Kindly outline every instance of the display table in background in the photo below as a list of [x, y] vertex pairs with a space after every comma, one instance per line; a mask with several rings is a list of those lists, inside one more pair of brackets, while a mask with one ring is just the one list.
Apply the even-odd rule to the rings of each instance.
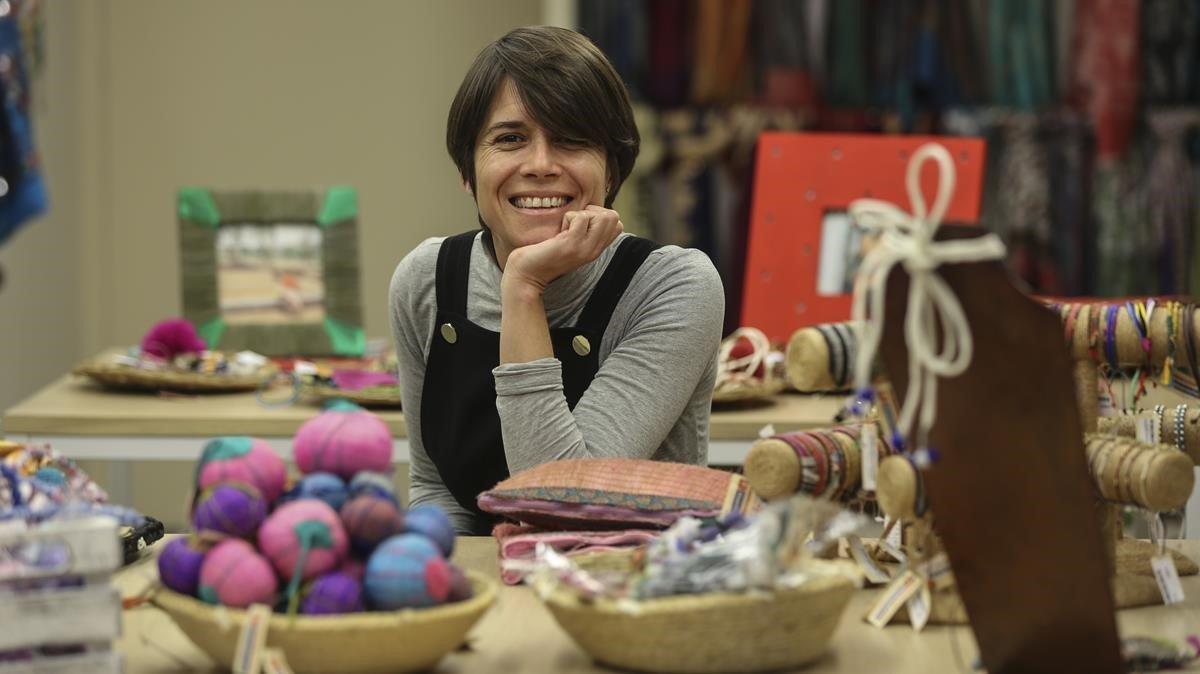
[[[571, 673], [616, 671], [595, 665], [558, 625], [529, 588], [503, 586], [493, 607], [470, 632], [469, 649], [449, 654], [435, 671], [446, 672]], [[861, 617], [881, 590], [863, 590], [854, 595], [833, 638], [830, 652], [823, 659], [799, 671], [805, 674], [821, 674], [837, 672], [889, 672], [896, 674], [970, 671], [977, 652], [972, 633], [965, 627], [929, 627], [919, 634], [906, 625], [894, 625], [880, 631], [864, 622]], [[220, 669], [195, 647], [162, 611], [149, 605], [124, 611], [123, 635], [116, 645], [124, 657], [127, 674], [158, 672], [216, 671]], [[1181, 643], [1200, 623], [1200, 575], [1181, 579], [1188, 599], [1182, 604], [1125, 610], [1117, 614], [1121, 636], [1155, 636]], [[497, 550], [494, 538], [461, 538], [453, 559], [461, 566], [481, 572], [498, 581]], [[119, 573], [116, 582], [125, 597], [138, 594], [158, 577], [154, 560], [147, 558]], [[1194, 557], [1200, 555], [1200, 541], [1182, 541], [1169, 544]]]

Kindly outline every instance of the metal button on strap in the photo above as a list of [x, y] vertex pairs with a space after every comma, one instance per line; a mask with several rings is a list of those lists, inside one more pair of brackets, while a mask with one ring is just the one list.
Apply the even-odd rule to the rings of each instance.
[[457, 340], [457, 334], [454, 326], [450, 323], [443, 323], [440, 328], [440, 332], [443, 338], [447, 343], [454, 344]]
[[576, 335], [572, 341], [572, 349], [580, 356], [585, 356], [589, 354], [591, 350], [590, 342], [584, 335]]

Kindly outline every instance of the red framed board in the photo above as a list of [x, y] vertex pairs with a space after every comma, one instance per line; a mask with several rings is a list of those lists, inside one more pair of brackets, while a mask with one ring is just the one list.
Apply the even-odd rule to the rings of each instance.
[[[960, 137], [864, 135], [768, 132], [759, 137], [743, 294], [741, 325], [762, 329], [774, 343], [786, 341], [795, 330], [814, 324], [847, 320], [851, 311], [851, 295], [847, 292], [853, 266], [833, 242], [833, 237], [851, 237], [845, 212], [850, 202], [862, 197], [884, 199], [912, 212], [904, 181], [910, 155], [922, 144], [935, 141], [945, 146], [956, 160], [955, 190], [944, 220], [956, 223], [978, 223], [986, 152], [983, 139]], [[921, 181], [926, 203], [932, 204], [937, 186], [936, 165], [931, 161], [922, 168]]]

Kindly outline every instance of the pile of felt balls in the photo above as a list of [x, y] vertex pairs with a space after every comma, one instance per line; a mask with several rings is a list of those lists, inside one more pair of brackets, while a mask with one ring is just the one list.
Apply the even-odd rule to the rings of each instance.
[[390, 475], [392, 442], [388, 427], [380, 418], [354, 405], [340, 401], [304, 424], [294, 438], [294, 458], [302, 476], [289, 487], [285, 463], [266, 442], [248, 437], [221, 437], [208, 442], [198, 463], [192, 519], [196, 534], [171, 540], [157, 559], [162, 582], [170, 589], [212, 603], [239, 608], [262, 602], [292, 614], [323, 615], [432, 606], [471, 597], [471, 587], [464, 574], [448, 561], [455, 542], [454, 527], [443, 511], [435, 507], [418, 507], [405, 511], [398, 505]]

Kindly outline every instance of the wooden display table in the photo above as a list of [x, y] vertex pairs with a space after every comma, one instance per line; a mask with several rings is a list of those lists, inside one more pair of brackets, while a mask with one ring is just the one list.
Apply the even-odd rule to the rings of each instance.
[[[134, 460], [195, 460], [201, 442], [216, 435], [251, 435], [269, 440], [283, 456], [290, 455], [290, 440], [300, 425], [319, 411], [317, 406], [303, 401], [289, 407], [264, 407], [249, 393], [170, 396], [105, 390], [82, 377], [67, 374], [3, 413], [2, 429], [12, 439], [46, 441], [68, 456], [79, 459]], [[780, 432], [827, 425], [845, 400], [843, 396], [780, 395], [771, 403], [714, 412], [711, 421], [709, 463], [719, 465], [739, 465], [762, 427], [771, 424]], [[380, 412], [395, 436], [394, 462], [407, 462], [409, 452], [404, 420], [401, 411]]]
[[[445, 672], [572, 673], [617, 671], [595, 665], [556, 623], [529, 588], [503, 586], [493, 607], [474, 628], [469, 639], [470, 649], [449, 654], [436, 670]], [[864, 622], [861, 618], [880, 590], [864, 590], [854, 595], [832, 640], [830, 651], [823, 659], [799, 671], [808, 674], [843, 672], [890, 672], [896, 674], [969, 671], [977, 652], [971, 631], [961, 627], [929, 627], [919, 634], [906, 625], [894, 625], [880, 631]], [[123, 634], [117, 645], [125, 659], [125, 671], [129, 674], [156, 672], [218, 671], [218, 667], [196, 648], [162, 611], [149, 605], [125, 611]], [[1126, 610], [1117, 614], [1121, 636], [1155, 636], [1183, 643], [1200, 619], [1200, 575], [1181, 579], [1188, 599], [1182, 604]], [[461, 538], [454, 559], [458, 564], [498, 579], [495, 540], [490, 538]], [[147, 558], [117, 574], [116, 582], [125, 597], [138, 594], [158, 576], [154, 560]], [[1186, 541], [1169, 543], [1192, 556], [1200, 555], [1200, 541]], [[161, 542], [151, 549], [162, 549]]]

